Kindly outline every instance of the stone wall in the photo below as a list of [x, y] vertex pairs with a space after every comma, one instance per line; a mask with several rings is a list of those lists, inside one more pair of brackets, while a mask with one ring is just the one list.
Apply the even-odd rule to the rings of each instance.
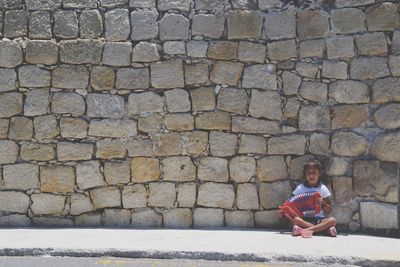
[[302, 163], [311, 158], [322, 160], [325, 170], [325, 182], [333, 193], [335, 206], [333, 213], [342, 229], [357, 230], [380, 229], [398, 229], [400, 140], [400, 20], [398, 1], [362, 0], [310, 1], [250, 0], [47, 0], [0, 0], [0, 184], [0, 226], [52, 226], [195, 227], [283, 227], [286, 223], [277, 217], [276, 209], [302, 179]]

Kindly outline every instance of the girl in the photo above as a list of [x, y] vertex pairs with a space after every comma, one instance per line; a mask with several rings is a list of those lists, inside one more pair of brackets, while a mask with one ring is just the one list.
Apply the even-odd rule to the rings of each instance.
[[329, 198], [331, 194], [326, 186], [321, 182], [322, 166], [320, 162], [316, 160], [311, 160], [304, 164], [303, 170], [303, 174], [305, 178], [305, 182], [301, 184], [293, 191], [293, 195], [296, 195], [308, 192], [320, 192], [321, 198], [319, 199], [322, 209], [320, 213], [316, 214], [312, 217], [303, 217], [305, 218], [295, 217], [292, 221], [293, 225], [292, 235], [295, 236], [301, 235], [303, 229], [309, 230], [315, 232], [327, 232], [331, 236], [336, 237], [337, 231], [335, 227], [336, 223], [336, 219], [333, 217], [325, 218], [325, 214], [329, 214], [332, 209], [331, 204]]

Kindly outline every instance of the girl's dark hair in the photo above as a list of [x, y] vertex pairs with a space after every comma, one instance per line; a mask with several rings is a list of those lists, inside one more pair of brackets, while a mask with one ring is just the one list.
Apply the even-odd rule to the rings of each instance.
[[319, 179], [317, 185], [318, 186], [320, 186], [322, 182], [323, 170], [322, 164], [317, 160], [315, 159], [310, 159], [312, 160], [308, 160], [303, 166], [304, 186], [310, 187], [308, 184], [307, 180], [305, 178], [305, 174], [308, 169], [312, 168], [316, 168], [319, 172]]

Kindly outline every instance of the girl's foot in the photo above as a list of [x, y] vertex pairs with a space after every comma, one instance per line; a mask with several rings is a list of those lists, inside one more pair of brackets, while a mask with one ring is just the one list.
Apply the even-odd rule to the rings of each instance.
[[336, 237], [337, 235], [337, 231], [335, 227], [333, 226], [328, 229], [328, 234], [332, 237]]
[[303, 229], [300, 227], [296, 225], [294, 225], [292, 231], [292, 235], [295, 236], [300, 236]]

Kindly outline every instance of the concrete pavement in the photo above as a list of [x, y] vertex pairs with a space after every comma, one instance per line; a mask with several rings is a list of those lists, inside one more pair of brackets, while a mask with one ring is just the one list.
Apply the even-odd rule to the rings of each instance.
[[95, 257], [106, 256], [136, 258], [161, 258], [170, 259], [175, 258], [188, 259], [229, 260], [268, 262], [308, 262], [318, 264], [330, 264], [334, 263], [367, 266], [400, 266], [400, 239], [371, 236], [357, 234], [341, 235], [335, 238], [322, 236], [313, 236], [312, 238], [292, 237], [289, 232], [254, 230], [228, 230], [224, 229], [208, 230], [181, 230], [159, 229], [155, 230], [121, 229], [0, 229], [0, 256], [33, 256], [37, 255]]

